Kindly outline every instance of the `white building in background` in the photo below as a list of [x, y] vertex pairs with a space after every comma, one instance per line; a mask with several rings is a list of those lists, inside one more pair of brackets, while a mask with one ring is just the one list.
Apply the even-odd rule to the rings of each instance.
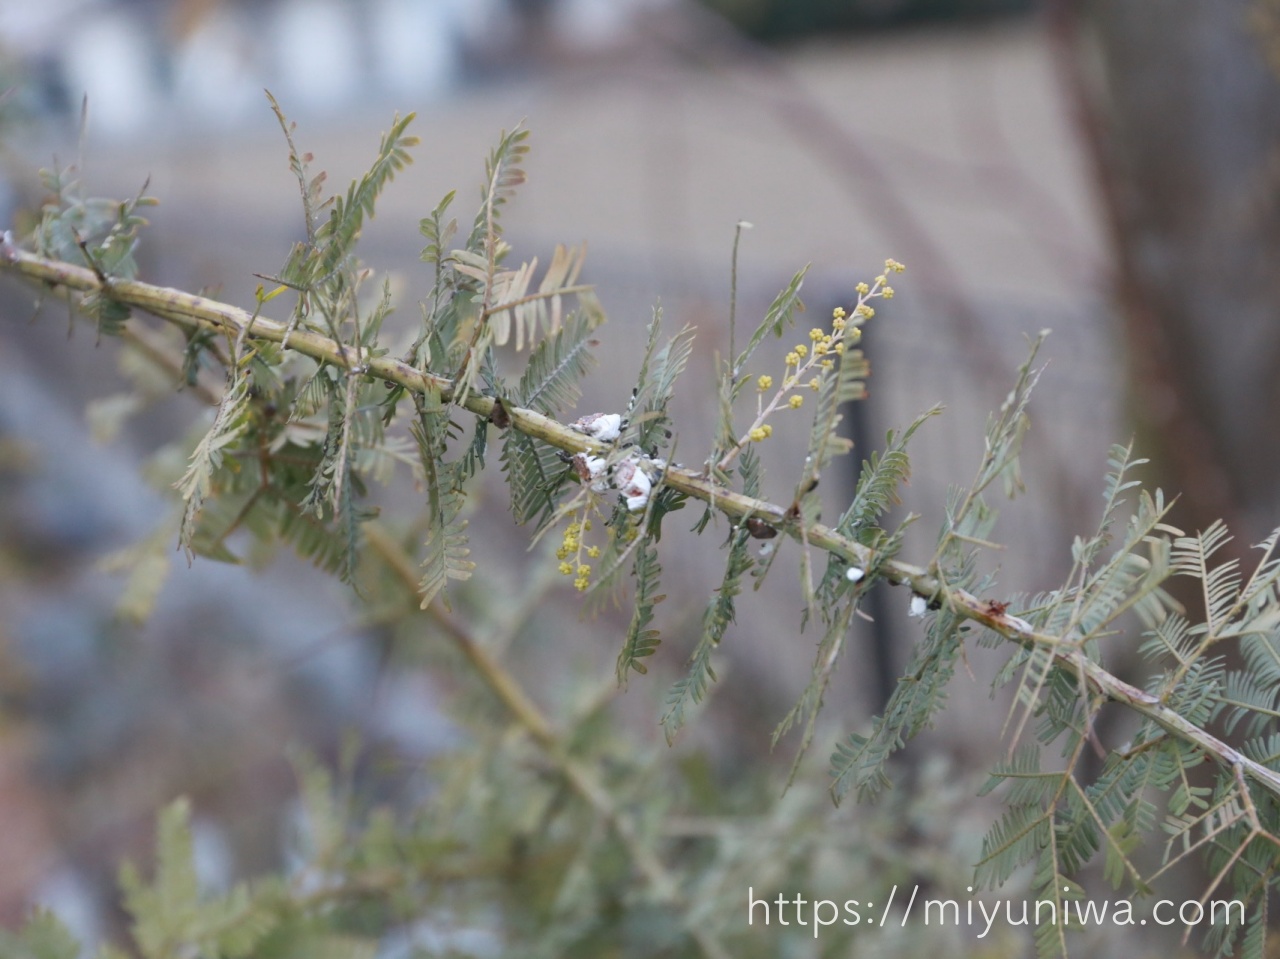
[[146, 25], [133, 16], [101, 5], [87, 15], [70, 21], [60, 54], [55, 61], [60, 69], [63, 83], [74, 99], [81, 90], [92, 102], [95, 124], [110, 132], [131, 133], [144, 128], [164, 99], [162, 91], [156, 81], [156, 50]]
[[171, 96], [179, 108], [190, 111], [197, 121], [219, 125], [231, 125], [243, 121], [250, 111], [261, 108], [264, 79], [258, 65], [260, 38], [243, 10], [219, 5], [195, 23], [192, 28], [172, 49]]
[[422, 100], [442, 95], [464, 80], [473, 64], [505, 62], [504, 50], [521, 55], [525, 29], [536, 21], [559, 50], [592, 50], [624, 43], [637, 14], [672, 0], [245, 0], [185, 4], [178, 0], [0, 0], [0, 55], [18, 61], [44, 94], [29, 100], [73, 116], [87, 95], [95, 134], [133, 136], [157, 123], [225, 127], [261, 119], [261, 90], [269, 88], [298, 115], [332, 113], [381, 96]]

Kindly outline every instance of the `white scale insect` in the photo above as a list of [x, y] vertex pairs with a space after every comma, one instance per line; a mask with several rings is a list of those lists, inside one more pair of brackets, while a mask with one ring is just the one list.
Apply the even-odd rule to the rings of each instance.
[[574, 430], [602, 442], [612, 442], [618, 439], [626, 425], [626, 421], [620, 414], [612, 413], [595, 413], [580, 418], [568, 426]]
[[628, 510], [636, 512], [644, 509], [648, 502], [652, 488], [652, 483], [638, 455], [633, 454], [615, 465], [613, 469], [613, 481], [626, 503]]
[[[587, 453], [575, 454], [571, 461], [582, 481], [590, 483], [592, 491], [603, 492], [610, 488], [616, 488], [624, 500], [629, 511], [636, 512], [643, 510], [647, 505], [652, 491], [653, 481], [648, 473], [639, 453], [634, 452], [606, 471], [606, 459]], [[580, 418], [570, 424], [570, 428], [600, 442], [614, 442], [620, 438], [628, 422], [619, 413], [595, 413]], [[662, 461], [654, 461], [660, 470], [666, 466]]]

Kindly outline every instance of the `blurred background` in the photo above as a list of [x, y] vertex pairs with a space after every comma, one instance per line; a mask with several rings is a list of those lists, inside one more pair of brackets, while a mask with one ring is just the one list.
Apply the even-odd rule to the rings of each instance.
[[[1152, 482], [1183, 494], [1175, 521], [1193, 530], [1226, 516], [1242, 553], [1278, 523], [1277, 364], [1280, 0], [705, 0], [44, 0], [0, 0], [1, 220], [39, 206], [38, 166], [76, 161], [90, 195], [160, 197], [139, 250], [141, 278], [250, 305], [260, 274], [278, 271], [303, 226], [285, 143], [261, 91], [271, 89], [335, 191], [363, 171], [394, 114], [415, 111], [420, 145], [363, 236], [363, 261], [393, 277], [399, 309], [388, 327], [410, 338], [430, 279], [416, 226], [447, 190], [459, 188], [458, 216], [470, 216], [489, 148], [518, 122], [532, 130], [528, 178], [504, 220], [517, 258], [545, 257], [556, 243], [589, 243], [586, 273], [610, 316], [580, 413], [624, 407], [653, 305], [661, 303], [669, 330], [697, 326], [695, 353], [677, 395], [678, 458], [697, 462], [713, 428], [712, 368], [726, 348], [733, 230], [744, 219], [737, 288], [740, 322], [754, 324], [800, 266], [812, 265], [802, 294], [817, 325], [893, 256], [909, 267], [867, 330], [871, 396], [847, 414], [857, 449], [823, 484], [833, 515], [851, 493], [861, 459], [935, 402], [948, 410], [921, 431], [904, 508], [921, 514], [903, 558], [927, 560], [949, 487], [977, 471], [986, 415], [1004, 399], [1032, 335], [1052, 328], [1023, 463], [1028, 495], [1005, 508], [1002, 595], [1055, 587], [1069, 565], [1071, 538], [1095, 528], [1109, 444], [1136, 436]], [[286, 747], [301, 743], [328, 757], [348, 731], [410, 766], [456, 744], [440, 678], [362, 621], [348, 593], [302, 562], [281, 556], [265, 570], [174, 558], [155, 616], [138, 628], [115, 614], [122, 576], [101, 570], [102, 557], [154, 533], [171, 507], [144, 477], [147, 457], [197, 424], [204, 408], [189, 392], [138, 411], [110, 442], [95, 425], [126, 380], [112, 350], [48, 303], [35, 323], [32, 290], [7, 283], [0, 289], [0, 684], [6, 713], [0, 763], [0, 922], [14, 923], [33, 900], [52, 903], [91, 940], [113, 929], [112, 878], [121, 855], [145, 855], [156, 808], [180, 792], [194, 797], [202, 868], [221, 879], [277, 866], [295, 787]], [[762, 592], [744, 596], [723, 653], [728, 678], [680, 749], [707, 749], [722, 770], [791, 759], [785, 747], [766, 761], [769, 732], [805, 686], [815, 637], [798, 632], [799, 592], [782, 562]], [[554, 711], [568, 661], [579, 675], [609, 676], [626, 620], [614, 613], [583, 621], [574, 591], [536, 571], [494, 479], [473, 521], [473, 550], [494, 607], [540, 583], [514, 647], [528, 653], [528, 688]], [[661, 698], [696, 638], [702, 607], [720, 577], [719, 536], [687, 537], [665, 544], [664, 648], [618, 706], [640, 737], [657, 742]], [[830, 730], [852, 730], [878, 709], [917, 632], [905, 619], [906, 596], [882, 588], [869, 599], [875, 623], [859, 623], [823, 719]], [[1004, 747], [986, 681], [1000, 658], [978, 649], [956, 682], [947, 722], [907, 755], [938, 754], [975, 778]], [[798, 444], [781, 437], [766, 452], [768, 498], [787, 498]], [[821, 781], [830, 740], [821, 737], [801, 775]]]

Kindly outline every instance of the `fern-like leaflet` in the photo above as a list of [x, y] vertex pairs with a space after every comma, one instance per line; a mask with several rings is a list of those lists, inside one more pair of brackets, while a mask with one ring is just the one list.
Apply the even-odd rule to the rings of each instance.
[[666, 708], [661, 723], [668, 742], [672, 742], [683, 725], [686, 706], [701, 702], [709, 683], [715, 681], [715, 675], [710, 663], [712, 651], [718, 647], [735, 613], [735, 598], [741, 590], [741, 578], [754, 563], [749, 551], [749, 534], [745, 525], [735, 527], [729, 538], [725, 573], [721, 584], [704, 613], [702, 633], [692, 655], [689, 674], [674, 684], [666, 699]]
[[636, 555], [634, 570], [636, 583], [633, 615], [619, 655], [616, 668], [617, 678], [620, 685], [625, 685], [631, 670], [645, 675], [648, 669], [643, 660], [655, 653], [660, 643], [660, 636], [657, 630], [651, 627], [654, 607], [665, 599], [665, 594], [657, 593], [661, 571], [656, 548], [651, 540], [647, 540], [640, 545]]

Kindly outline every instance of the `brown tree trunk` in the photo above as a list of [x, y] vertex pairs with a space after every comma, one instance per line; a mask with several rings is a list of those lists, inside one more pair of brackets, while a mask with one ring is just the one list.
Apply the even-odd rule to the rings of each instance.
[[1101, 196], [1113, 234], [1115, 288], [1125, 328], [1132, 387], [1132, 408], [1141, 450], [1157, 460], [1160, 484], [1183, 495], [1179, 520], [1193, 531], [1223, 516], [1244, 539], [1254, 543], [1280, 523], [1280, 174], [1280, 34], [1266, 29], [1277, 0], [1056, 0], [1051, 9], [1069, 84], [1078, 98], [1081, 122], [1094, 156]]

